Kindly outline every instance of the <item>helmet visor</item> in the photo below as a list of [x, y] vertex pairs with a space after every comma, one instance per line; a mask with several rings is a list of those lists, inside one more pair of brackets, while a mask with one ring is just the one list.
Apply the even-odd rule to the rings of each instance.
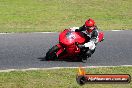
[[87, 26], [86, 29], [88, 33], [92, 32], [93, 31], [95, 27], [93, 26]]
[[93, 30], [94, 28], [94, 26], [86, 26], [86, 30]]

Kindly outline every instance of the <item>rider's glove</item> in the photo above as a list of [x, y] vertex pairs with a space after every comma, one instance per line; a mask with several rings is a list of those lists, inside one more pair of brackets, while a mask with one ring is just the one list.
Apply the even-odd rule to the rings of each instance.
[[95, 44], [98, 43], [98, 38], [94, 37], [91, 39], [90, 38], [90, 43], [92, 40]]
[[84, 46], [90, 49], [90, 50], [94, 50], [96, 47], [93, 41], [91, 41], [89, 42], [84, 44]]

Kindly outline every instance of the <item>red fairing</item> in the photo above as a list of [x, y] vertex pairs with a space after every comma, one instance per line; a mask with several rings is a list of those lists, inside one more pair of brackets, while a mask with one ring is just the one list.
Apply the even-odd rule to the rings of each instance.
[[60, 32], [59, 38], [59, 42], [65, 46], [68, 46], [74, 44], [76, 42], [80, 44], [81, 44], [85, 43], [85, 37], [83, 36], [84, 35], [79, 32], [74, 32], [67, 29], [65, 29], [61, 34]]
[[61, 49], [57, 52], [57, 56], [58, 55], [65, 50], [67, 52], [64, 56], [63, 54], [63, 58], [69, 56], [67, 57], [71, 56], [69, 57], [73, 56], [72, 57], [76, 56], [76, 54], [80, 53], [80, 48], [78, 48], [78, 46], [74, 43], [83, 44], [87, 41], [86, 40], [83, 33], [81, 32], [75, 32], [70, 30], [72, 29], [65, 29], [64, 31], [60, 33], [59, 38], [59, 44], [56, 46], [61, 47], [62, 45], [63, 49]]

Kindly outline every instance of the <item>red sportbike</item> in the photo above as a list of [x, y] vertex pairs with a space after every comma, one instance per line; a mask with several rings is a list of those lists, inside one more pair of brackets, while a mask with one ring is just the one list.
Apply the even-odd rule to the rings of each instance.
[[[70, 29], [65, 29], [64, 31], [60, 33], [59, 38], [59, 44], [58, 44], [54, 46], [50, 49], [49, 50], [46, 54], [46, 55], [45, 59], [48, 60], [59, 60], [68, 59], [80, 61], [83, 61], [82, 54], [83, 56], [86, 52], [87, 50], [88, 52], [88, 48], [84, 48], [80, 45], [82, 45], [90, 40], [90, 39], [87, 35], [82, 32], [77, 32], [73, 31]], [[98, 42], [101, 42], [102, 41], [104, 37], [104, 33], [103, 32], [99, 32], [98, 38]]]

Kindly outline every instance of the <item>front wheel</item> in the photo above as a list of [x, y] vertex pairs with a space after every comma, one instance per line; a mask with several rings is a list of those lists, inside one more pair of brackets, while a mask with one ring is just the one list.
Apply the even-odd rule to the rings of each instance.
[[57, 45], [54, 46], [50, 49], [49, 50], [46, 54], [46, 58], [44, 59], [49, 60], [54, 60], [58, 59], [56, 53], [59, 49]]

